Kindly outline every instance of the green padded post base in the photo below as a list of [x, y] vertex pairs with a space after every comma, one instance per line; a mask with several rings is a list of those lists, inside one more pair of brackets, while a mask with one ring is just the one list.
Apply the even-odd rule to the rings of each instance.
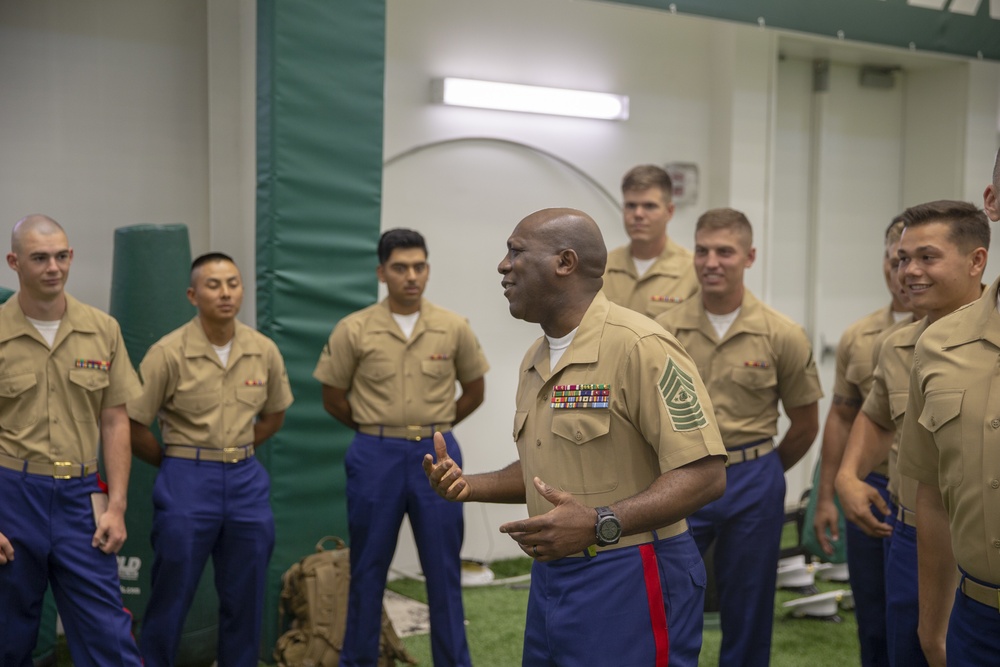
[[[190, 282], [191, 254], [187, 228], [183, 225], [137, 225], [116, 229], [115, 234], [110, 313], [119, 321], [131, 361], [137, 368], [149, 347], [163, 336], [191, 319], [196, 312], [185, 295]], [[151, 590], [150, 583], [153, 554], [150, 539], [152, 524], [152, 491], [158, 470], [134, 457], [129, 489], [127, 519], [128, 540], [118, 556], [123, 602], [134, 616], [137, 636], [141, 644], [142, 623]], [[176, 664], [180, 666], [209, 664], [215, 657], [218, 620], [218, 604], [210, 561], [198, 587], [186, 621]]]

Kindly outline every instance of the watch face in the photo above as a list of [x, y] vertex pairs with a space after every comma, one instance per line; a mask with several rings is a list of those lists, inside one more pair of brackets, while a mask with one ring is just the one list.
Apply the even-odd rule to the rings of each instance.
[[621, 528], [619, 522], [613, 519], [605, 519], [600, 522], [598, 530], [600, 538], [605, 541], [610, 542], [617, 540], [620, 536]]

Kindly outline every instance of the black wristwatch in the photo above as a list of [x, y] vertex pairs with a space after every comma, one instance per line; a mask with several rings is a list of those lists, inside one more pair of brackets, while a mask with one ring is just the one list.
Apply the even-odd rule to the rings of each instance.
[[596, 507], [597, 517], [595, 525], [596, 539], [596, 544], [603, 547], [617, 544], [622, 534], [622, 526], [620, 520], [608, 506]]

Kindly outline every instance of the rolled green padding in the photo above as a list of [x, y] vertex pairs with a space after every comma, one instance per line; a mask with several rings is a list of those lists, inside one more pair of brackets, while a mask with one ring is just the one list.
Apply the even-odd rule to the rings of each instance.
[[[129, 357], [137, 368], [149, 347], [163, 336], [191, 319], [196, 311], [185, 296], [190, 280], [191, 254], [187, 226], [176, 225], [138, 225], [115, 229], [110, 312], [120, 323]], [[153, 512], [152, 493], [157, 471], [154, 467], [134, 458], [129, 488], [127, 522], [128, 540], [118, 555], [119, 571], [123, 601], [134, 617], [137, 636], [141, 644], [142, 623], [151, 591], [151, 574], [153, 555], [150, 539]], [[210, 561], [198, 587], [186, 621], [176, 664], [180, 666], [210, 664], [215, 656], [218, 621], [218, 604]]]

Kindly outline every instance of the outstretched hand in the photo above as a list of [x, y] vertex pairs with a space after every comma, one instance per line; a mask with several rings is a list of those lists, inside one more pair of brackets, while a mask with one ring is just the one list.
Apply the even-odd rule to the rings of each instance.
[[450, 501], [465, 501], [469, 499], [471, 493], [471, 489], [463, 474], [461, 467], [449, 456], [444, 436], [439, 432], [435, 432], [433, 436], [435, 455], [426, 454], [422, 462], [423, 468], [431, 486], [440, 496]]
[[550, 561], [584, 551], [595, 543], [596, 510], [582, 504], [570, 493], [553, 488], [535, 476], [533, 483], [539, 494], [554, 506], [550, 512], [523, 520], [506, 523], [500, 526], [500, 532], [505, 533], [515, 540], [526, 555], [540, 561]]

